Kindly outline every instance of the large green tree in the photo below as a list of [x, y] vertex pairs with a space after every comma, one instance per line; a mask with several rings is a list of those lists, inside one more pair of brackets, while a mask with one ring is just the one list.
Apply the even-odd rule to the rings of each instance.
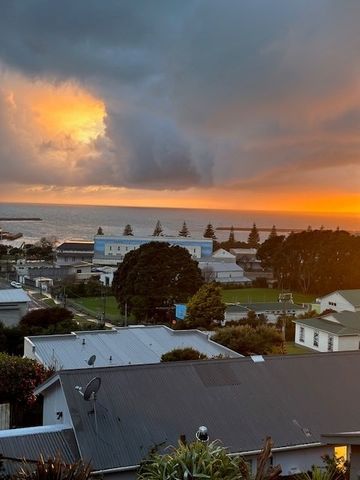
[[341, 230], [334, 231], [321, 229], [319, 230], [309, 230], [297, 233], [292, 233], [286, 237], [279, 236], [265, 241], [258, 250], [257, 254], [264, 267], [272, 268], [280, 288], [305, 292], [313, 292], [321, 294], [340, 289], [353, 289], [360, 288], [360, 237]]
[[179, 236], [184, 237], [189, 237], [190, 235], [190, 233], [187, 226], [186, 222], [184, 220], [182, 227], [179, 232]]
[[225, 303], [222, 300], [221, 290], [220, 286], [215, 283], [209, 283], [202, 286], [196, 294], [189, 300], [187, 307], [187, 312], [185, 320], [185, 325], [190, 328], [199, 328], [197, 327], [208, 328], [215, 321], [219, 322], [223, 320], [226, 307]]
[[185, 348], [177, 348], [165, 353], [161, 357], [161, 362], [179, 361], [192, 360], [199, 360], [208, 358], [206, 355], [191, 347]]
[[55, 307], [53, 308], [39, 309], [30, 311], [24, 316], [22, 318], [19, 325], [21, 330], [25, 332], [25, 330], [27, 335], [54, 334], [59, 333], [69, 333], [73, 330], [77, 330], [77, 324], [73, 319], [73, 313], [68, 309], [61, 307]]
[[125, 255], [124, 260], [119, 266], [114, 275], [113, 290], [118, 302], [121, 311], [124, 312], [124, 307], [126, 303], [128, 310], [140, 322], [149, 320], [155, 317], [158, 312], [167, 307], [172, 306], [174, 302], [186, 302], [199, 288], [202, 284], [201, 272], [197, 264], [186, 249], [178, 246], [172, 246], [164, 242], [151, 242], [141, 246]]

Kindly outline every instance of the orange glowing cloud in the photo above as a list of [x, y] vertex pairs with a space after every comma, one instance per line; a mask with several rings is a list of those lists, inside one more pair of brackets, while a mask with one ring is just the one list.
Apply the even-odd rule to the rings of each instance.
[[41, 130], [48, 136], [55, 136], [62, 135], [69, 136], [76, 141], [83, 142], [88, 142], [100, 135], [104, 135], [104, 118], [106, 114], [104, 105], [102, 101], [94, 97], [87, 92], [70, 84], [60, 87], [49, 85], [44, 86], [34, 91], [32, 99], [32, 108], [35, 119]]

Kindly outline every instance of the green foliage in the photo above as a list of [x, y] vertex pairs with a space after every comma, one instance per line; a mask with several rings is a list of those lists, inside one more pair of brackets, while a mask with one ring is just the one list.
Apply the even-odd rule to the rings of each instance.
[[52, 373], [42, 365], [31, 359], [14, 356], [4, 353], [0, 353], [0, 398], [8, 402], [26, 405], [30, 405], [35, 402], [36, 398], [33, 394], [35, 387], [45, 381]]
[[205, 238], [209, 238], [215, 240], [216, 240], [216, 237], [213, 225], [210, 222], [206, 227], [203, 236]]
[[101, 226], [99, 226], [97, 231], [97, 235], [104, 235], [103, 230]]
[[91, 468], [90, 464], [85, 464], [80, 460], [77, 462], [72, 464], [68, 464], [61, 460], [60, 455], [55, 458], [46, 460], [42, 457], [38, 460], [35, 467], [33, 463], [24, 462], [21, 468], [15, 476], [16, 479], [21, 480], [86, 480], [90, 478]]
[[248, 246], [252, 248], [256, 248], [259, 246], [260, 242], [260, 238], [258, 230], [255, 223], [253, 223], [253, 226], [249, 234], [248, 239]]
[[306, 292], [312, 291], [321, 294], [340, 289], [351, 289], [360, 288], [360, 237], [348, 233], [340, 230], [333, 231], [329, 230], [310, 230], [297, 233], [292, 233], [287, 237], [279, 236], [265, 241], [259, 249], [257, 254], [264, 268], [272, 268], [280, 288], [297, 291]]
[[221, 322], [224, 318], [224, 314], [226, 307], [222, 300], [222, 289], [215, 283], [210, 283], [202, 286], [196, 294], [189, 300], [187, 307], [187, 312], [185, 320], [185, 325], [189, 328], [196, 328], [200, 327], [205, 328], [209, 328], [214, 321]]
[[163, 229], [161, 224], [159, 220], [158, 220], [154, 229], [152, 236], [161, 236], [163, 232]]
[[68, 333], [77, 329], [77, 325], [73, 318], [73, 313], [67, 309], [62, 307], [55, 307], [53, 308], [33, 310], [27, 313], [21, 320], [19, 325], [21, 330], [27, 334], [25, 335], [41, 335], [45, 334]]
[[[277, 324], [276, 324], [278, 328], [282, 330], [284, 329], [285, 336], [285, 340], [288, 341], [294, 341], [295, 337], [295, 328], [294, 317], [283, 314], [278, 317]], [[307, 316], [304, 318], [308, 318]]]
[[228, 326], [218, 330], [214, 336], [213, 340], [243, 355], [260, 354], [268, 354], [283, 353], [284, 349], [283, 341], [281, 335], [274, 327], [266, 325], [261, 325], [254, 328], [248, 325], [240, 325], [238, 326]]
[[206, 355], [200, 352], [193, 348], [189, 347], [190, 348], [182, 348], [174, 349], [166, 353], [161, 356], [161, 362], [179, 361], [188, 360], [199, 360], [208, 358]]
[[137, 321], [143, 322], [154, 318], [159, 312], [158, 308], [170, 307], [175, 302], [187, 302], [190, 296], [194, 294], [202, 284], [201, 273], [196, 262], [191, 257], [187, 250], [178, 246], [172, 246], [164, 242], [151, 242], [141, 246], [125, 255], [124, 260], [119, 266], [114, 275], [113, 286], [113, 291], [119, 305], [120, 310], [124, 313], [124, 306], [127, 302], [128, 314], [132, 313]]
[[171, 447], [170, 452], [164, 455], [153, 453], [148, 460], [143, 462], [139, 469], [138, 476], [138, 480], [182, 480], [186, 479], [233, 480], [277, 480], [282, 471], [279, 465], [274, 466], [270, 465], [272, 442], [270, 437], [266, 437], [264, 446], [257, 459], [257, 469], [256, 476], [253, 477], [248, 464], [240, 455], [229, 455], [228, 451], [217, 441], [209, 443], [204, 443], [197, 441], [187, 444], [180, 441], [177, 448]]
[[179, 236], [184, 237], [189, 237], [190, 235], [188, 228], [185, 221], [184, 220], [181, 230], [179, 232]]
[[142, 464], [138, 476], [138, 480], [183, 480], [184, 478], [193, 479], [198, 478], [216, 480], [237, 480], [242, 477], [242, 473], [245, 469], [248, 473], [248, 466], [241, 456], [228, 456], [228, 451], [217, 442], [213, 442], [209, 444], [198, 442], [187, 444], [179, 443], [178, 447], [173, 449], [165, 455], [153, 454], [150, 459]]
[[123, 234], [125, 236], [133, 236], [133, 230], [130, 224], [128, 224], [124, 227]]

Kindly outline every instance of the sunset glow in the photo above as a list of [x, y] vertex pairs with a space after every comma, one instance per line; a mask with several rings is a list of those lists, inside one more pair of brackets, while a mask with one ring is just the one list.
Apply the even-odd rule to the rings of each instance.
[[32, 109], [34, 113], [35, 120], [45, 135], [49, 137], [61, 135], [69, 136], [75, 140], [81, 142], [88, 142], [94, 139], [98, 136], [104, 134], [104, 127], [105, 107], [103, 103], [86, 92], [72, 86], [58, 87], [53, 87], [47, 86], [36, 92], [32, 100]]
[[360, 212], [360, 143], [358, 137], [360, 114], [360, 76], [355, 54], [360, 46], [357, 33], [360, 8], [341, 9], [329, 1], [321, 10], [313, 2], [300, 6], [293, 2], [278, 3], [273, 0], [256, 5], [250, 0], [223, 4], [200, 0], [195, 8], [181, 1], [174, 16], [173, 6], [147, 8], [145, 17], [132, 3], [125, 11], [122, 2], [111, 2], [99, 12], [92, 2], [79, 0], [80, 17], [60, 6], [55, 18], [49, 4], [30, 0], [22, 5], [22, 16], [17, 15], [12, 3], [0, 19], [0, 201], [209, 208], [236, 210], [277, 210], [339, 213]]

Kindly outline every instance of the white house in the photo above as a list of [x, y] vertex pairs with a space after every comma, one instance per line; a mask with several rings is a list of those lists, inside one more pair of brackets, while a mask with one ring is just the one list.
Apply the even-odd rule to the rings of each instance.
[[360, 350], [360, 312], [343, 311], [343, 312], [332, 313], [321, 317], [293, 320], [296, 326], [295, 333], [295, 343], [320, 352]]
[[13, 288], [11, 289], [4, 289], [0, 290], [0, 322], [7, 326], [14, 326], [18, 324], [20, 320], [27, 312], [30, 299], [26, 292], [22, 289], [17, 289]]
[[211, 256], [200, 259], [198, 265], [202, 273], [203, 278], [208, 282], [213, 281], [221, 283], [250, 284], [251, 280], [244, 276], [244, 269], [236, 264], [236, 256], [223, 249], [217, 249]]
[[360, 289], [354, 289], [352, 290], [339, 290], [326, 295], [322, 297], [317, 300], [320, 304], [320, 311], [322, 312], [330, 309], [337, 312], [346, 311], [344, 310], [355, 312], [360, 310]]

